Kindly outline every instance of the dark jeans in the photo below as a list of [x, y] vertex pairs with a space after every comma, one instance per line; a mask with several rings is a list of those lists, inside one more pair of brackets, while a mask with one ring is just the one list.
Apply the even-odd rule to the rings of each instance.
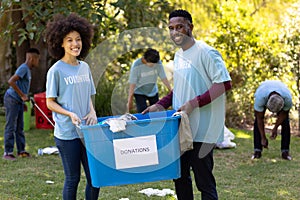
[[19, 153], [25, 151], [25, 138], [23, 130], [24, 122], [23, 120], [24, 104], [16, 100], [6, 93], [5, 92], [4, 99], [4, 103], [6, 120], [4, 136], [4, 151], [7, 153], [13, 153], [15, 138], [16, 140], [17, 152]]
[[147, 104], [147, 100], [148, 100], [150, 105], [152, 105], [156, 103], [159, 99], [159, 97], [158, 92], [155, 96], [151, 97], [145, 96], [147, 95], [134, 94], [134, 95], [136, 102], [137, 112], [140, 113], [145, 110], [148, 106]]
[[64, 170], [65, 178], [63, 193], [63, 200], [76, 200], [76, 196], [78, 185], [80, 180], [81, 172], [81, 163], [82, 163], [85, 173], [87, 181], [85, 192], [85, 200], [97, 200], [100, 192], [100, 188], [96, 188], [92, 186], [86, 151], [85, 147], [81, 139], [67, 140], [61, 140], [55, 137], [55, 141], [61, 157]]
[[[194, 149], [186, 152], [182, 155], [180, 159], [181, 165], [181, 177], [174, 180], [175, 184], [175, 188], [178, 200], [194, 200], [193, 191], [192, 180], [190, 172], [190, 168], [193, 171], [196, 184], [198, 190], [201, 191], [201, 200], [217, 200], [218, 196], [216, 188], [216, 184], [214, 176], [212, 172], [214, 164], [213, 157], [213, 150], [215, 145], [213, 144], [194, 142]], [[202, 157], [203, 151], [205, 153]]]
[[[281, 150], [282, 152], [287, 151], [289, 151], [290, 141], [291, 134], [290, 131], [290, 126], [289, 117], [288, 117], [282, 122], [281, 127]], [[260, 131], [259, 131], [257, 123], [257, 119], [255, 117], [254, 128], [254, 151], [262, 151], [261, 138]]]

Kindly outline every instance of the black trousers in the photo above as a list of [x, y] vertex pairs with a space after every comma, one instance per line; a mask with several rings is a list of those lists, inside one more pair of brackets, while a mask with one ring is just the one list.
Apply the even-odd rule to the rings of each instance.
[[192, 168], [192, 172], [193, 171], [196, 184], [198, 190], [201, 191], [201, 200], [217, 200], [218, 198], [215, 179], [212, 171], [213, 171], [214, 162], [213, 157], [213, 151], [215, 144], [210, 144], [204, 143], [194, 142], [194, 149], [186, 152], [182, 155], [180, 159], [181, 167], [181, 177], [174, 180], [175, 184], [175, 188], [178, 200], [193, 200], [194, 198], [193, 191], [191, 174], [190, 173]]
[[[287, 151], [289, 151], [290, 141], [291, 134], [290, 129], [290, 124], [289, 117], [288, 117], [282, 122], [281, 127], [281, 150], [282, 152]], [[256, 117], [255, 119], [254, 126], [254, 151], [262, 151], [261, 138], [260, 132], [258, 128], [257, 121]]]
[[159, 100], [159, 97], [158, 92], [155, 96], [151, 97], [145, 96], [147, 95], [134, 94], [135, 100], [136, 102], [137, 112], [140, 113], [145, 110], [148, 106], [147, 104], [147, 100], [149, 101], [149, 105], [153, 105], [154, 104]]

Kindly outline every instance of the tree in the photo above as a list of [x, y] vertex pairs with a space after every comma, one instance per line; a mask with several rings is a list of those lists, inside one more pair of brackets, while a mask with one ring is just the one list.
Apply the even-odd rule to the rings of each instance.
[[[6, 39], [6, 40], [2, 38], [0, 40], [0, 66], [2, 66], [0, 69], [0, 80], [8, 80], [9, 76], [11, 72], [11, 69], [9, 65], [11, 57], [10, 44], [11, 41], [10, 38]], [[0, 29], [3, 30], [9, 25], [11, 17], [11, 12], [7, 12], [3, 14], [2, 18], [0, 18]]]
[[[103, 11], [104, 9], [100, 3], [89, 1], [52, 1], [30, 0], [25, 1], [2, 1], [1, 6], [1, 20], [6, 13], [11, 11], [11, 23], [4, 27], [5, 32], [1, 32], [1, 38], [11, 38], [12, 49], [16, 52], [14, 56], [16, 62], [11, 63], [13, 68], [15, 68], [25, 61], [25, 51], [30, 47], [36, 47], [41, 51], [40, 67], [32, 71], [32, 77], [31, 92], [34, 93], [40, 92], [45, 90], [45, 79], [46, 73], [51, 63], [47, 51], [46, 45], [43, 37], [43, 33], [46, 23], [57, 13], [63, 13], [67, 14], [71, 12], [76, 12], [85, 17], [91, 18], [94, 24], [102, 21]], [[4, 81], [2, 78], [0, 82]], [[89, 8], [94, 8], [90, 10]]]
[[[17, 53], [13, 56], [17, 59], [11, 68], [16, 68], [24, 59], [25, 51], [29, 46], [38, 48], [41, 52], [41, 58], [40, 67], [32, 72], [32, 79], [31, 92], [36, 93], [45, 90], [45, 77], [48, 69], [54, 61], [49, 58], [43, 35], [47, 21], [51, 19], [56, 13], [62, 13], [66, 15], [72, 12], [75, 12], [88, 19], [95, 26], [95, 35], [93, 41], [93, 49], [102, 42], [108, 39], [114, 35], [118, 35], [126, 30], [138, 27], [157, 26], [165, 21], [165, 14], [169, 8], [169, 3], [166, 1], [155, 1], [149, 0], [145, 1], [139, 0], [133, 0], [129, 1], [123, 0], [114, 1], [106, 0], [97, 1], [87, 0], [55, 0], [45, 1], [39, 0], [13, 1], [5, 0], [1, 2], [0, 13], [0, 18], [4, 20], [4, 13], [13, 12], [11, 23], [4, 26], [3, 29], [7, 31], [0, 33], [0, 38], [11, 38], [12, 49]], [[129, 69], [129, 63], [139, 54], [140, 50], [127, 52], [126, 54], [116, 58], [118, 63], [124, 63], [121, 65], [114, 65], [112, 60], [111, 66], [105, 75], [108, 80], [112, 80], [111, 77], [115, 80], [122, 75], [125, 71]], [[110, 48], [105, 51], [109, 52]]]
[[[89, 55], [92, 60], [91, 65], [97, 73], [93, 73], [99, 81], [96, 105], [97, 115], [112, 115], [112, 101], [126, 99], [127, 75], [132, 61], [141, 54], [144, 48], [151, 46], [161, 50], [161, 58], [166, 62], [173, 59], [175, 47], [170, 44], [167, 28], [168, 14], [174, 7], [186, 9], [191, 12], [194, 22], [194, 36], [207, 42], [218, 49], [222, 54], [233, 80], [233, 88], [228, 97], [227, 123], [233, 126], [253, 123], [253, 105], [254, 101], [253, 94], [260, 82], [266, 79], [279, 79], [286, 83], [292, 90], [299, 117], [300, 112], [298, 95], [300, 91], [299, 68], [299, 9], [299, 0], [280, 0], [276, 1], [254, 0], [229, 0], [225, 1], [215, 0], [210, 1], [200, 0], [159, 1], [155, 0], [102, 0], [98, 1], [86, 0], [52, 0], [48, 1], [36, 0], [16, 1], [2, 0], [0, 10], [1, 31], [0, 37], [10, 39], [9, 46], [13, 53], [17, 52], [19, 61], [13, 62], [12, 66], [17, 68], [17, 63], [21, 62], [24, 49], [21, 45], [35, 46], [43, 50], [42, 62], [40, 71], [34, 72], [34, 76], [43, 77], [43, 79], [33, 83], [34, 92], [40, 91], [44, 86], [44, 76], [53, 61], [49, 58], [43, 37], [43, 31], [48, 20], [57, 13], [66, 13], [75, 12], [84, 17], [88, 18], [95, 27], [95, 36], [93, 40], [93, 49], [96, 53]], [[1, 64], [0, 73], [2, 83], [13, 68], [5, 69]], [[11, 20], [4, 19], [13, 12]], [[293, 4], [292, 10], [286, 10]], [[4, 45], [2, 40], [0, 45]], [[99, 47], [103, 48], [99, 52]]]
[[300, 92], [300, 14], [299, 1], [291, 6], [285, 14], [284, 20], [281, 30], [280, 40], [284, 46], [284, 52], [282, 52], [282, 59], [285, 64], [289, 66], [293, 74], [293, 78], [296, 82], [296, 84], [292, 84], [291, 87], [293, 89], [294, 93], [299, 98], [295, 98], [294, 104], [298, 113], [298, 134], [300, 135], [299, 131], [300, 123], [300, 104], [299, 106], [300, 98], [299, 96]]
[[[282, 58], [282, 45], [279, 41], [279, 30], [281, 22], [277, 15], [269, 15], [266, 9], [276, 8], [276, 5], [270, 4], [266, 4], [258, 10], [254, 14], [250, 4], [244, 3], [242, 4], [237, 1], [226, 1], [215, 7], [217, 15], [215, 19], [217, 28], [213, 31], [211, 37], [206, 38], [211, 44], [221, 51], [231, 75], [233, 82], [233, 88], [228, 97], [227, 105], [228, 109], [227, 119], [229, 124], [238, 126], [244, 124], [253, 124], [253, 113], [254, 93], [259, 84], [266, 79], [280, 79], [288, 85], [292, 85], [293, 79], [290, 72], [291, 68]], [[268, 18], [262, 17], [268, 14]]]

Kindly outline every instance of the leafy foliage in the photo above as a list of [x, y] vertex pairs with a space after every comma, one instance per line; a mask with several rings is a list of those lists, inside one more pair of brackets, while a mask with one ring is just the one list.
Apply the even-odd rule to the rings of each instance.
[[[227, 103], [228, 109], [227, 119], [229, 124], [234, 125], [239, 125], [253, 123], [253, 113], [254, 93], [259, 84], [263, 81], [269, 79], [279, 79], [287, 84], [293, 83], [293, 75], [291, 72], [291, 66], [287, 64], [286, 60], [282, 55], [282, 44], [278, 42], [279, 38], [278, 32], [273, 32], [271, 28], [265, 25], [271, 22], [264, 21], [262, 24], [255, 23], [259, 20], [256, 15], [252, 15], [253, 13], [247, 4], [241, 4], [235, 1], [222, 2], [222, 6], [216, 8], [216, 13], [219, 13], [216, 17], [216, 28], [212, 35], [208, 40], [214, 46], [222, 53], [226, 62], [232, 78], [233, 85], [233, 89], [229, 95]], [[276, 28], [276, 23], [272, 26]]]
[[[159, 50], [164, 63], [171, 60], [176, 49], [170, 42], [166, 28], [167, 22], [167, 14], [175, 8], [181, 8], [189, 10], [193, 16], [194, 26], [193, 35], [198, 39], [202, 39], [218, 49], [222, 54], [232, 78], [233, 84], [233, 90], [228, 94], [227, 109], [227, 124], [234, 126], [253, 123], [253, 107], [254, 99], [253, 95], [258, 85], [266, 79], [278, 79], [287, 84], [292, 89], [294, 105], [292, 119], [296, 119], [295, 113], [299, 108], [300, 77], [299, 56], [300, 49], [299, 26], [299, 0], [282, 0], [276, 1], [254, 0], [233, 0], [223, 1], [213, 0], [208, 2], [204, 0], [157, 1], [153, 0], [105, 0], [97, 1], [87, 0], [43, 1], [39, 0], [17, 1], [11, 1], [3, 0], [0, 5], [0, 18], [5, 12], [22, 10], [26, 27], [15, 30], [16, 24], [10, 23], [5, 31], [0, 32], [1, 37], [9, 37], [13, 30], [19, 33], [18, 44], [28, 40], [33, 41], [43, 40], [43, 31], [48, 20], [57, 13], [66, 13], [75, 12], [84, 17], [88, 18], [95, 27], [95, 36], [93, 40], [93, 51], [97, 52], [89, 56], [89, 61], [93, 60], [94, 64], [89, 62], [93, 70], [93, 76], [96, 77], [99, 93], [96, 98], [97, 115], [109, 115], [115, 112], [110, 104], [115, 101], [111, 97], [119, 92], [116, 97], [120, 102], [126, 101], [127, 85], [126, 78], [133, 60], [141, 56], [145, 48], [152, 47]], [[165, 91], [163, 86], [159, 85], [163, 95]], [[298, 110], [298, 122], [300, 115]]]

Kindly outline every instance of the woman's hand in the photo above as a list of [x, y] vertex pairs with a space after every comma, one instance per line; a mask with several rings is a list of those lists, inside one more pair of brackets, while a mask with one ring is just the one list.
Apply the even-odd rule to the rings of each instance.
[[73, 124], [75, 125], [79, 125], [81, 122], [80, 118], [74, 113], [72, 113], [69, 115], [71, 119]]
[[86, 121], [86, 125], [92, 125], [97, 124], [98, 120], [97, 122], [97, 117], [95, 111], [92, 110], [82, 119]]

